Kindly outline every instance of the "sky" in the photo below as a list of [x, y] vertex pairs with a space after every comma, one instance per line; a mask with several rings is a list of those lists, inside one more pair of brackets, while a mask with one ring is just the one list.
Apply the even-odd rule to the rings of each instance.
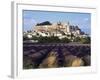
[[59, 21], [62, 22], [66, 22], [64, 23], [68, 22], [72, 25], [76, 25], [79, 26], [80, 29], [86, 33], [89, 34], [91, 33], [91, 14], [89, 13], [84, 13], [70, 12], [56, 12], [52, 11], [54, 12], [50, 11], [42, 11], [28, 10], [23, 10], [23, 23], [24, 31], [30, 30], [38, 23], [39, 23], [43, 22], [48, 21], [52, 23], [59, 22]]

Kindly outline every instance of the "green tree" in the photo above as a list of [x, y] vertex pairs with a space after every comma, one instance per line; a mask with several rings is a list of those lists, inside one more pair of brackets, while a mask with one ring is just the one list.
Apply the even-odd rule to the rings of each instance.
[[61, 41], [63, 43], [67, 43], [71, 42], [70, 39], [66, 38], [62, 38]]
[[85, 44], [89, 44], [91, 42], [90, 37], [84, 37], [86, 38], [81, 38], [81, 43]]
[[79, 37], [75, 37], [74, 42], [80, 42], [81, 40], [81, 38]]

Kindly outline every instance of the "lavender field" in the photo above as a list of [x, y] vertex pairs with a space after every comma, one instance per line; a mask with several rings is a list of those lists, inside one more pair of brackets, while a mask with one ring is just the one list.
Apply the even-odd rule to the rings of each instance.
[[43, 43], [45, 44], [37, 43], [23, 43], [23, 69], [32, 69], [47, 68], [53, 68], [68, 67], [78, 67], [85, 66], [83, 67], [90, 66], [91, 66], [91, 50], [90, 46], [91, 48], [90, 44], [74, 44], [68, 43], [70, 44], [62, 43]]

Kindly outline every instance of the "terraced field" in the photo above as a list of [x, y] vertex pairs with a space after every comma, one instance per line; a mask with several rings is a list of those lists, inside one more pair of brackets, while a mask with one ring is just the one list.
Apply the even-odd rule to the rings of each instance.
[[27, 43], [23, 43], [23, 68], [25, 69], [29, 69], [44, 68], [51, 68], [66, 67], [73, 67], [86, 66], [90, 66], [91, 64], [91, 46], [88, 44], [68, 44], [60, 43], [40, 44]]

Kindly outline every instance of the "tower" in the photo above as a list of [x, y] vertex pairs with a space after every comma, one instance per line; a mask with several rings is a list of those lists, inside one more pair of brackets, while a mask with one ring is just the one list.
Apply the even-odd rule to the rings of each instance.
[[68, 21], [67, 26], [67, 32], [70, 33], [70, 25]]

